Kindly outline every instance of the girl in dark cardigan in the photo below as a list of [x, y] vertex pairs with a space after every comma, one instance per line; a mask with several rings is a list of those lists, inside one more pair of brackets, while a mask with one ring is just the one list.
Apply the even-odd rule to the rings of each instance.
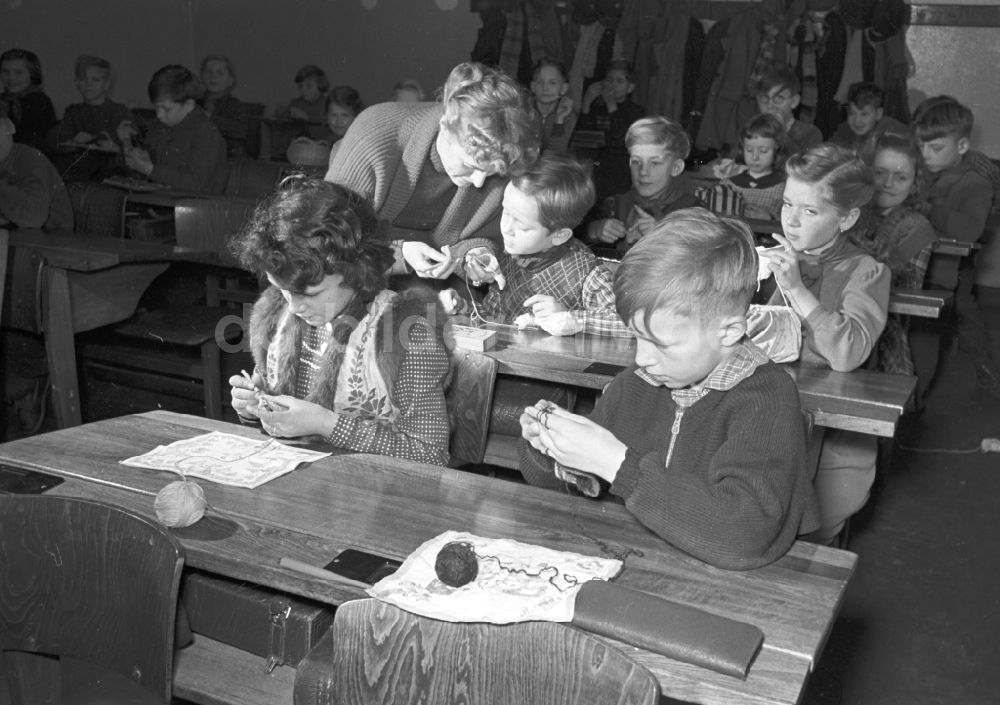
[[272, 285], [255, 304], [250, 323], [250, 343], [256, 366], [252, 377], [230, 377], [233, 408], [245, 422], [261, 423], [265, 431], [276, 437], [319, 436], [335, 447], [445, 465], [448, 460], [449, 425], [443, 389], [450, 375], [450, 359], [443, 341], [444, 316], [435, 299], [421, 299], [417, 293], [397, 294], [386, 289], [386, 271], [392, 259], [370, 204], [344, 187], [313, 179], [292, 178], [260, 206], [232, 247], [243, 266], [267, 278]]

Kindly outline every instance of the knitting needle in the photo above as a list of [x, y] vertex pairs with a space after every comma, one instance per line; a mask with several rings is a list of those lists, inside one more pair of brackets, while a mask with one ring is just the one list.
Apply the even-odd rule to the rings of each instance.
[[283, 557], [279, 559], [279, 565], [302, 574], [322, 579], [333, 581], [367, 590], [371, 586], [367, 583], [342, 576], [332, 572], [292, 558]]

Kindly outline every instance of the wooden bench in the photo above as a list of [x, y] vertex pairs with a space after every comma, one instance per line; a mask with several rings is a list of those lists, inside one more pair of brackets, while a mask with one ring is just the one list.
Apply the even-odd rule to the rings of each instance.
[[953, 297], [952, 292], [933, 290], [903, 289], [893, 289], [890, 294], [890, 300], [888, 309], [890, 313], [915, 316], [926, 318], [939, 318], [943, 309], [950, 304]]

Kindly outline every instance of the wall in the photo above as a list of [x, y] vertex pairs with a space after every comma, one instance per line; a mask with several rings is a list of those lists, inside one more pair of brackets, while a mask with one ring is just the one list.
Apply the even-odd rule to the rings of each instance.
[[952, 95], [970, 107], [976, 118], [972, 141], [975, 147], [995, 158], [1000, 157], [1000, 83], [993, 72], [1000, 63], [1000, 8], [995, 0], [931, 0], [913, 8], [912, 26], [908, 29], [907, 44], [913, 59], [913, 73], [908, 81], [911, 109], [926, 97], [941, 94]]
[[428, 90], [440, 85], [454, 65], [469, 58], [480, 25], [479, 16], [469, 11], [469, 0], [460, 0], [453, 11], [440, 10], [434, 0], [378, 0], [376, 7], [367, 11], [359, 0], [0, 0], [0, 49], [18, 46], [34, 50], [42, 61], [46, 90], [59, 109], [80, 99], [73, 85], [73, 63], [81, 52], [105, 56], [117, 70], [116, 99], [132, 106], [147, 107], [146, 84], [154, 71], [167, 63], [181, 63], [195, 69], [205, 53], [224, 53], [235, 62], [239, 80], [236, 95], [244, 100], [272, 104], [287, 101], [297, 93], [293, 78], [301, 64], [316, 63], [326, 70], [332, 85], [343, 83], [355, 86], [368, 104], [388, 99], [392, 85], [404, 78], [416, 78]]

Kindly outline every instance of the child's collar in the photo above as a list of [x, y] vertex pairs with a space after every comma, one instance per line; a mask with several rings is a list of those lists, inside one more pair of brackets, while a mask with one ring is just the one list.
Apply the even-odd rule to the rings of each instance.
[[572, 240], [571, 239], [558, 245], [556, 245], [546, 250], [528, 255], [508, 255], [513, 261], [516, 264], [527, 271], [534, 273], [542, 270], [559, 260], [566, 254]]

